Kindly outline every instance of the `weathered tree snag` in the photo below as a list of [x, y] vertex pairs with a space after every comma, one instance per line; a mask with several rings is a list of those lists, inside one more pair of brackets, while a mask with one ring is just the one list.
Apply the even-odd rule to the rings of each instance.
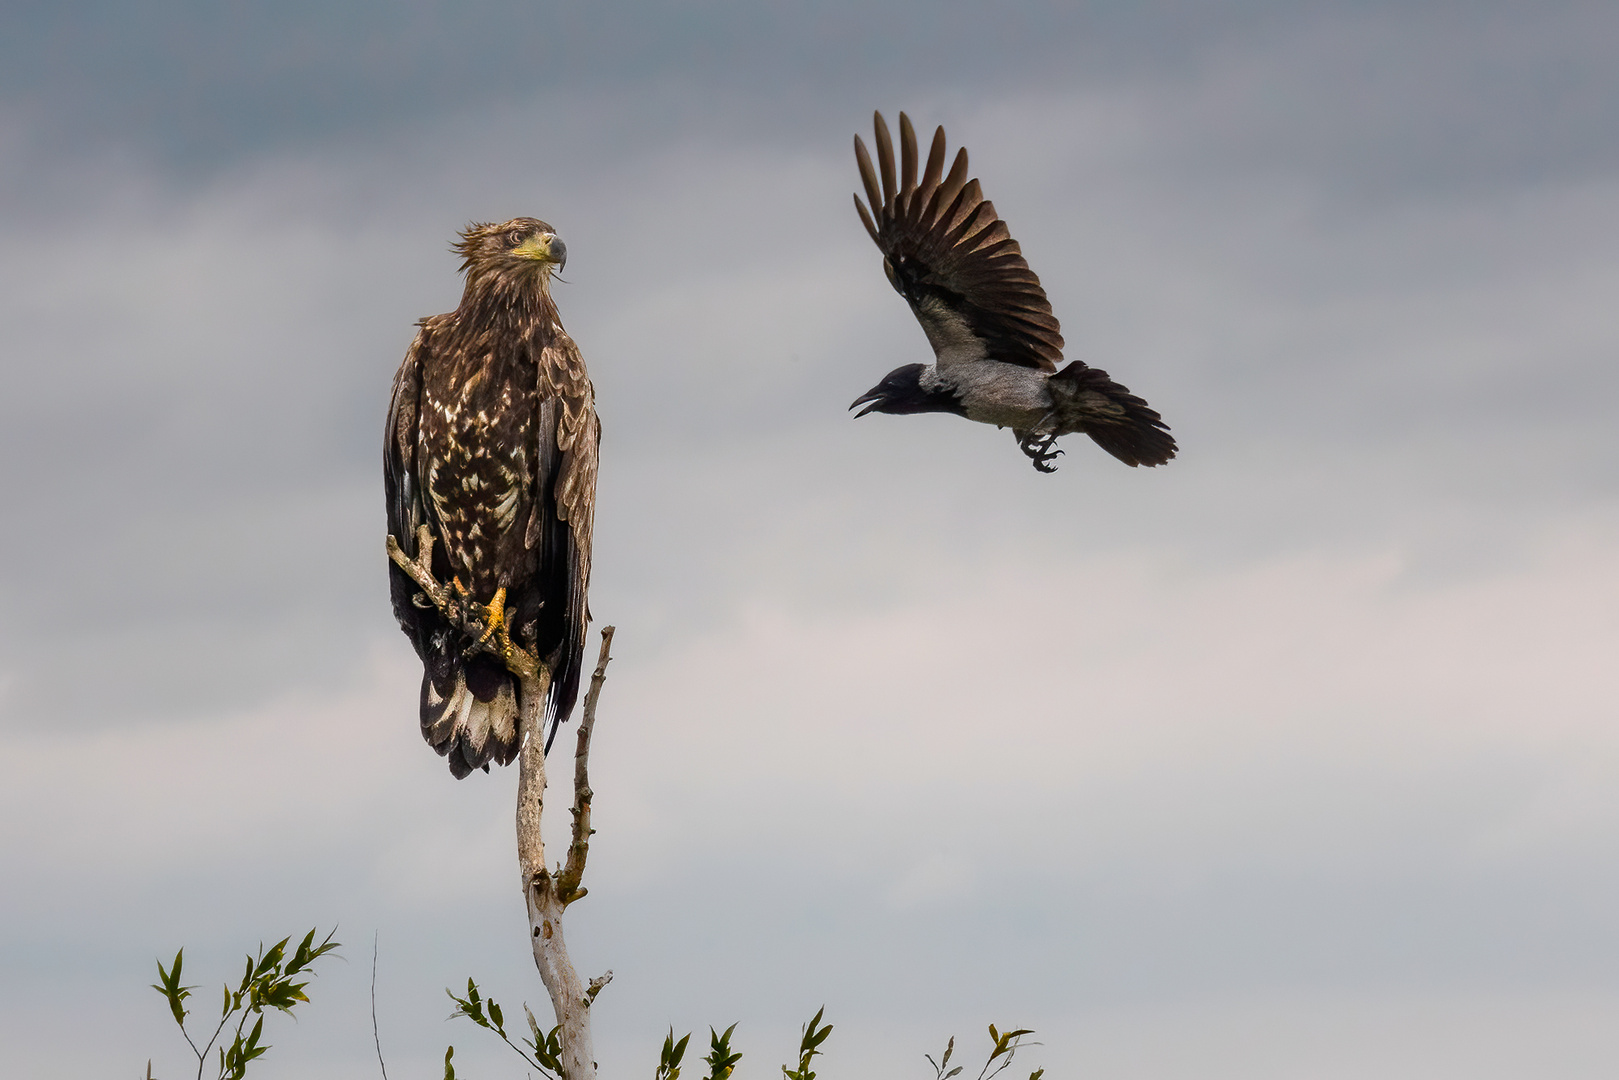
[[563, 936], [561, 916], [567, 905], [586, 894], [581, 885], [589, 843], [592, 793], [588, 781], [588, 754], [598, 698], [606, 673], [614, 627], [603, 627], [600, 656], [587, 693], [579, 725], [575, 757], [572, 837], [565, 865], [554, 874], [546, 866], [541, 826], [546, 781], [544, 743], [544, 701], [551, 674], [543, 664], [534, 676], [522, 678], [523, 726], [516, 821], [519, 860], [535, 962], [551, 1000], [556, 1018], [565, 1080], [593, 1080], [596, 1074], [589, 1014], [591, 1002], [611, 977], [611, 972], [592, 980], [588, 989], [583, 986], [568, 956]]

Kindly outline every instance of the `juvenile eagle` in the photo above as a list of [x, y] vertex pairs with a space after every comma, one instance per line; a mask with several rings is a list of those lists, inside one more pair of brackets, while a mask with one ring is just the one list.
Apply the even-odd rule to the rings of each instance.
[[550, 226], [531, 217], [470, 226], [453, 248], [463, 257], [464, 293], [455, 311], [423, 319], [393, 383], [384, 456], [393, 611], [425, 667], [419, 699], [421, 732], [458, 778], [492, 762], [509, 763], [518, 752], [524, 711], [544, 718], [534, 737], [566, 720], [577, 697], [586, 628], [599, 432], [592, 385], [578, 350], [562, 326], [549, 289], [551, 272], [565, 263], [566, 247]]
[[1040, 471], [1052, 472], [1056, 438], [1080, 431], [1129, 466], [1165, 464], [1178, 450], [1159, 414], [1102, 371], [1075, 360], [1059, 371], [1064, 341], [1048, 299], [1007, 228], [968, 171], [967, 151], [959, 149], [948, 175], [944, 174], [946, 143], [943, 128], [937, 128], [920, 182], [916, 136], [907, 115], [900, 113], [901, 160], [897, 179], [890, 132], [880, 112], [874, 116], [878, 169], [857, 134], [853, 146], [871, 211], [855, 196], [859, 216], [884, 257], [883, 267], [891, 284], [908, 302], [937, 356], [935, 365], [910, 364], [897, 368], [849, 407], [867, 406], [856, 414], [946, 412], [1013, 430], [1020, 448]]

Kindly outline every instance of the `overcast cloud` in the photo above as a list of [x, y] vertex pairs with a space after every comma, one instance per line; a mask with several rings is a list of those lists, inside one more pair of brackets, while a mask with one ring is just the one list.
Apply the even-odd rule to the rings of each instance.
[[[993, 1022], [1037, 1027], [1052, 1077], [1610, 1077], [1619, 1061], [1619, 482], [1619, 81], [1612, 5], [729, 5], [25, 5], [0, 47], [0, 322], [8, 332], [0, 410], [0, 735], [0, 1071], [34, 1078], [177, 1073], [185, 1059], [150, 976], [180, 944], [206, 987], [260, 939], [338, 922], [348, 961], [325, 969], [298, 1024], [271, 1031], [265, 1078], [363, 1076], [372, 1061], [366, 942], [380, 932], [379, 1018], [393, 1076], [437, 1076], [446, 1042], [471, 1076], [513, 1074], [472, 1029], [446, 1023], [442, 988], [474, 975], [504, 1001], [544, 999], [525, 949], [511, 840], [512, 773], [454, 781], [416, 732], [414, 658], [387, 610], [379, 447], [388, 384], [418, 317], [453, 307], [460, 289], [448, 243], [467, 220], [541, 215], [570, 245], [561, 313], [592, 367], [604, 428], [593, 612], [620, 629], [598, 733], [591, 897], [571, 910], [570, 943], [583, 970], [618, 972], [595, 1017], [604, 1076], [651, 1070], [662, 1034], [739, 1022], [743, 1076], [768, 1077], [821, 1003], [836, 1026], [823, 1076], [926, 1077], [922, 1055]], [[877, 109], [947, 126], [1048, 288], [1073, 356], [1104, 367], [1163, 411], [1183, 449], [1168, 469], [1130, 470], [1073, 437], [1054, 477], [1034, 474], [1008, 433], [938, 417], [848, 419], [847, 402], [927, 346], [853, 214], [851, 138]]]

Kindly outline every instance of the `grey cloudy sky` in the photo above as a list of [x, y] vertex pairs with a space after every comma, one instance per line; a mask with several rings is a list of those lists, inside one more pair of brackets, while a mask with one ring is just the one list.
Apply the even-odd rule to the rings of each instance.
[[[0, 481], [8, 499], [0, 547], [0, 1067], [10, 1076], [173, 1075], [184, 1063], [150, 975], [182, 943], [206, 986], [261, 938], [340, 921], [348, 959], [320, 976], [303, 1020], [276, 1030], [264, 1077], [352, 1077], [372, 1068], [365, 940], [381, 933], [379, 1012], [392, 1075], [437, 1075], [446, 1042], [478, 1077], [512, 1070], [446, 1015], [442, 989], [475, 974], [503, 1001], [544, 997], [524, 950], [511, 839], [512, 774], [454, 781], [415, 731], [413, 658], [386, 605], [379, 443], [388, 382], [419, 316], [451, 308], [460, 292], [448, 241], [467, 220], [538, 214], [570, 247], [562, 316], [590, 362], [605, 426], [593, 611], [621, 629], [598, 736], [592, 890], [568, 929], [581, 967], [619, 973], [596, 1017], [605, 1075], [650, 1070], [662, 1032], [738, 1022], [744, 1076], [768, 1077], [819, 1004], [837, 1026], [823, 1076], [927, 1076], [921, 1054], [993, 1021], [1038, 1027], [1053, 1077], [1611, 1077], [1619, 1055], [1619, 451], [1612, 433], [1619, 399], [1619, 14], [1611, 5], [1149, 4], [81, 4], [17, 4], [0, 39]], [[876, 108], [947, 126], [1050, 291], [1073, 356], [1106, 368], [1165, 413], [1184, 450], [1167, 470], [1130, 470], [1073, 438], [1055, 476], [1036, 476], [1005, 433], [941, 417], [847, 419], [847, 402], [926, 345], [854, 216], [851, 141]]]

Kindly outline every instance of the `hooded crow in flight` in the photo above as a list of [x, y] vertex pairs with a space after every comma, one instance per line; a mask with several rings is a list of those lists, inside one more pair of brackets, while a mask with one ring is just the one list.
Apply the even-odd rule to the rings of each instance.
[[1055, 442], [1061, 435], [1082, 432], [1126, 465], [1160, 466], [1175, 456], [1177, 445], [1157, 412], [1102, 371], [1075, 360], [1058, 370], [1064, 342], [1044, 290], [976, 179], [969, 180], [967, 152], [959, 149], [948, 175], [944, 174], [946, 143], [943, 127], [937, 129], [920, 181], [916, 135], [907, 115], [900, 113], [900, 165], [897, 176], [889, 129], [880, 113], [875, 114], [876, 169], [859, 135], [853, 145], [870, 209], [854, 196], [861, 220], [884, 256], [883, 267], [891, 284], [907, 300], [934, 350], [936, 363], [899, 366], [849, 407], [866, 406], [856, 414], [946, 412], [1013, 430], [1020, 448], [1041, 472], [1054, 472]]

